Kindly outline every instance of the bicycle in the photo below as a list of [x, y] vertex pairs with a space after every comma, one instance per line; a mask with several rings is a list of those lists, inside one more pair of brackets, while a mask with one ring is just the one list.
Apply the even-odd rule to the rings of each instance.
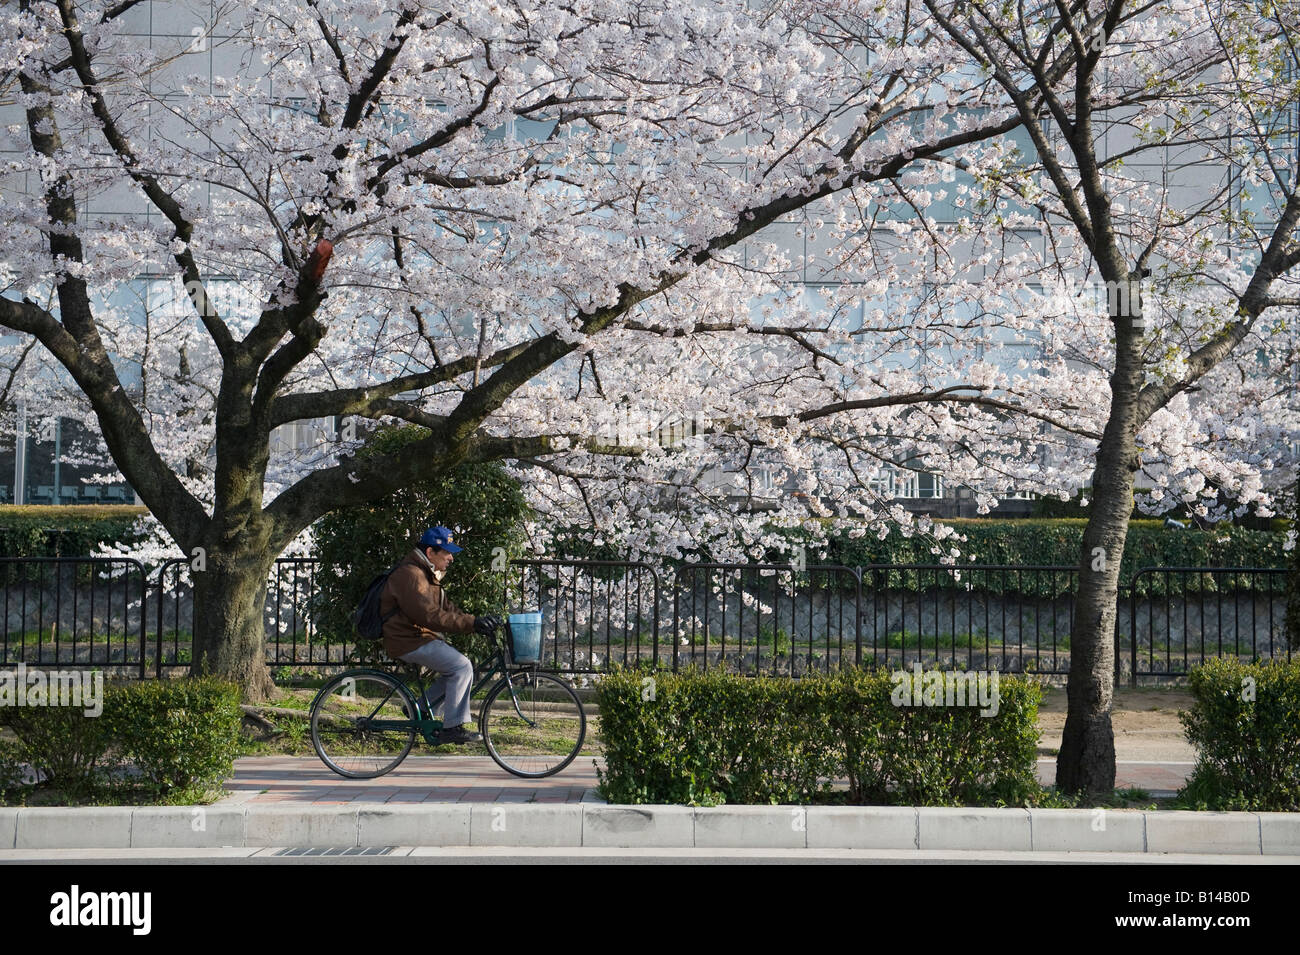
[[[586, 737], [586, 712], [573, 685], [535, 663], [519, 663], [511, 660], [511, 641], [494, 632], [491, 637], [493, 649], [473, 670], [483, 673], [471, 690], [471, 700], [500, 673], [485, 698], [477, 723], [490, 757], [507, 772], [523, 778], [543, 778], [560, 772], [575, 759]], [[376, 778], [396, 769], [413, 748], [417, 731], [429, 745], [437, 745], [442, 721], [431, 716], [443, 696], [425, 704], [426, 682], [421, 678], [414, 680], [420, 691], [413, 694], [409, 682], [382, 669], [356, 668], [337, 675], [323, 686], [313, 701], [309, 715], [313, 747], [326, 766], [343, 777], [358, 779]]]

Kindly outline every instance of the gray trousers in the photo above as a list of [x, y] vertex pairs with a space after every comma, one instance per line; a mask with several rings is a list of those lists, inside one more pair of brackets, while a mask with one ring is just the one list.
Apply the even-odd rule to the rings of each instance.
[[470, 696], [473, 679], [473, 665], [466, 657], [443, 640], [434, 639], [424, 644], [415, 650], [401, 657], [402, 661], [426, 667], [440, 674], [425, 691], [425, 701], [436, 719], [442, 713], [443, 725], [448, 728], [459, 727], [470, 721]]

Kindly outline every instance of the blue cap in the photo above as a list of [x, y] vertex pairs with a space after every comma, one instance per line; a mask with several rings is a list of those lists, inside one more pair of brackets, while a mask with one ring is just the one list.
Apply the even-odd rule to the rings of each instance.
[[461, 552], [462, 548], [452, 543], [452, 531], [444, 526], [439, 526], [428, 529], [424, 532], [420, 540], [420, 548], [432, 547], [444, 550], [454, 554]]

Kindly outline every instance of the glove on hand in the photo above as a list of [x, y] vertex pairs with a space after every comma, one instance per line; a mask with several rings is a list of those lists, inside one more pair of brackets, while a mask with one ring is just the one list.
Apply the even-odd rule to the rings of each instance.
[[475, 632], [482, 635], [491, 635], [501, 627], [502, 623], [500, 616], [492, 614], [476, 617], [474, 625]]

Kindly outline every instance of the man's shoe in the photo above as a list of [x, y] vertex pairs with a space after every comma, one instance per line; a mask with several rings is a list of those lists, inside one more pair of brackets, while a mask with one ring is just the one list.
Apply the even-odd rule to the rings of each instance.
[[445, 728], [440, 731], [438, 738], [439, 745], [450, 744], [464, 744], [481, 742], [483, 738], [479, 733], [466, 730], [462, 727], [458, 726], [453, 728]]

